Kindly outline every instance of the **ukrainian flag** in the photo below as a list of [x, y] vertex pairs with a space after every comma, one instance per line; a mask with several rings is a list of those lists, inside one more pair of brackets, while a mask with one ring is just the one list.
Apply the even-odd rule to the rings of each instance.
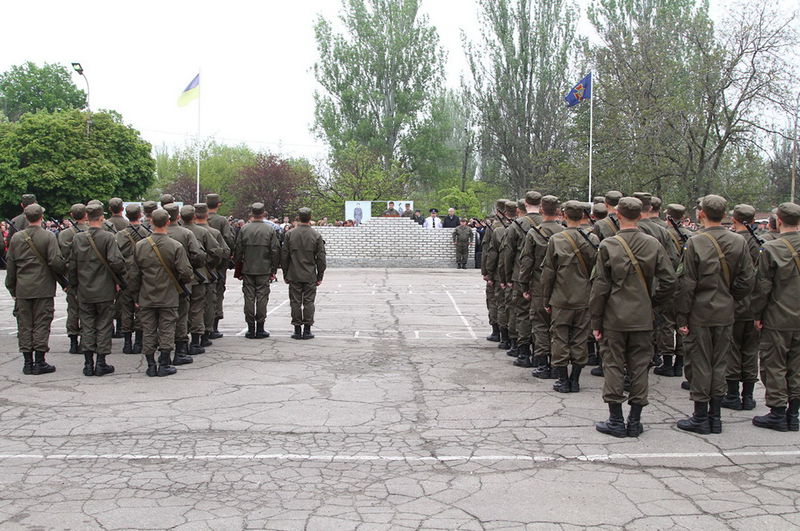
[[199, 75], [198, 73], [184, 90], [178, 100], [178, 106], [186, 106], [192, 101], [199, 97]]

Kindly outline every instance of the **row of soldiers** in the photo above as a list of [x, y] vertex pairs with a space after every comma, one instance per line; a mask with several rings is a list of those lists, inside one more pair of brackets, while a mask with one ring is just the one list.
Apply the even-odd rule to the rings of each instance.
[[161, 196], [161, 207], [152, 201], [124, 206], [120, 198], [109, 200], [110, 217], [106, 219], [102, 202], [95, 200], [71, 206], [72, 226], [56, 236], [42, 229], [44, 210], [29, 193], [22, 200], [23, 214], [11, 221], [16, 231], [9, 240], [6, 286], [15, 301], [19, 347], [24, 357], [24, 374], [44, 374], [56, 371], [45, 359], [53, 317], [56, 280], [65, 289], [67, 301], [67, 327], [71, 353], [84, 354], [84, 376], [101, 376], [115, 372], [105, 359], [112, 352], [115, 312], [125, 354], [145, 354], [148, 376], [167, 376], [176, 373], [175, 366], [187, 364], [223, 335], [219, 330], [228, 269], [235, 268], [235, 276], [243, 281], [248, 339], [263, 339], [271, 335], [264, 327], [270, 286], [280, 266], [289, 288], [295, 339], [313, 339], [314, 298], [325, 271], [324, 241], [310, 226], [311, 210], [299, 209], [297, 229], [287, 236], [282, 249], [275, 230], [264, 222], [265, 205], [255, 202], [251, 207], [251, 221], [235, 236], [226, 218], [216, 213], [221, 203], [218, 194], [207, 194], [205, 203], [179, 206], [169, 194]]
[[[721, 223], [728, 213], [726, 199], [712, 194], [698, 200], [696, 215], [703, 228], [693, 233], [682, 224], [687, 208], [678, 204], [666, 205], [666, 220], [661, 218], [661, 199], [640, 191], [627, 198], [620, 191], [610, 191], [593, 204], [571, 201], [562, 204], [556, 197], [531, 191], [520, 201], [497, 200], [492, 223], [484, 234], [481, 266], [492, 333], [488, 337], [515, 358], [514, 365], [533, 368], [533, 377], [556, 380], [553, 389], [561, 393], [579, 392], [581, 370], [595, 358], [598, 365], [591, 373], [604, 377], [603, 397], [609, 408], [609, 419], [596, 424], [597, 431], [619, 437], [636, 437], [642, 433], [641, 412], [648, 403], [648, 369], [662, 376], [685, 376], [695, 412], [676, 424], [680, 429], [705, 434], [722, 432], [720, 408], [755, 409], [754, 386], [761, 376], [770, 413], [753, 418], [753, 425], [780, 431], [797, 431], [800, 402], [800, 311], [796, 303], [800, 290], [800, 206], [785, 202], [774, 211], [769, 233], [758, 235], [752, 227], [756, 210], [748, 204], [734, 206], [731, 231]], [[631, 406], [626, 423], [622, 407], [626, 399]]]

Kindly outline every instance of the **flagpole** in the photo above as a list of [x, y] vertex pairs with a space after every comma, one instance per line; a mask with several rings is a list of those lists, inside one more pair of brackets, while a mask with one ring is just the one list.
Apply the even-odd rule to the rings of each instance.
[[[201, 128], [201, 109], [202, 91], [198, 89], [198, 102], [197, 107], [198, 111], [197, 116], [197, 127], [196, 150], [196, 202], [200, 204], [200, 170]], [[200, 69], [198, 69], [198, 85], [199, 83]]]
[[589, 147], [589, 170], [588, 193], [588, 202], [591, 203], [593, 202], [592, 188], [593, 182], [592, 183], [593, 143], [593, 102], [595, 98], [595, 81], [593, 73], [592, 74], [591, 82], [590, 103], [590, 124]]

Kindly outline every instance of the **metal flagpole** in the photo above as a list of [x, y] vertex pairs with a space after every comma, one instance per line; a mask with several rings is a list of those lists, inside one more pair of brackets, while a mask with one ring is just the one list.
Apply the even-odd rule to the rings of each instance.
[[589, 150], [589, 171], [588, 194], [588, 202], [592, 203], [593, 199], [592, 190], [592, 165], [593, 161], [592, 157], [593, 151], [593, 103], [595, 96], [595, 81], [593, 72], [590, 72], [591, 76], [590, 106], [590, 127]]
[[[196, 202], [200, 204], [200, 160], [201, 138], [201, 109], [202, 89], [198, 88], [198, 103], [197, 106], [198, 109], [197, 120], [196, 156]], [[198, 87], [200, 82], [200, 69], [198, 69]]]

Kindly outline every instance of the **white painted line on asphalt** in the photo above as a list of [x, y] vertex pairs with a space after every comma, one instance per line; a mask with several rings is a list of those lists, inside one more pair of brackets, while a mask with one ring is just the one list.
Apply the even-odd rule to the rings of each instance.
[[800, 449], [786, 451], [738, 451], [671, 453], [622, 453], [566, 456], [558, 455], [450, 455], [435, 456], [393, 455], [325, 455], [303, 454], [128, 454], [121, 453], [104, 454], [0, 454], [0, 460], [110, 460], [123, 461], [146, 460], [211, 461], [240, 460], [265, 461], [328, 461], [363, 462], [386, 461], [425, 462], [487, 462], [510, 461], [545, 462], [560, 462], [575, 461], [588, 462], [651, 459], [696, 459], [744, 457], [800, 457]]
[[[276, 311], [290, 301], [289, 300], [288, 298], [267, 312], [267, 316], [271, 315], [272, 313]], [[235, 334], [236, 337], [240, 337], [244, 336], [247, 332], [248, 329], [245, 326], [245, 328]]]
[[462, 313], [455, 300], [449, 290], [445, 292], [450, 299], [458, 315], [461, 319], [465, 326], [468, 330], [472, 339], [477, 339], [477, 336], [468, 321]]

